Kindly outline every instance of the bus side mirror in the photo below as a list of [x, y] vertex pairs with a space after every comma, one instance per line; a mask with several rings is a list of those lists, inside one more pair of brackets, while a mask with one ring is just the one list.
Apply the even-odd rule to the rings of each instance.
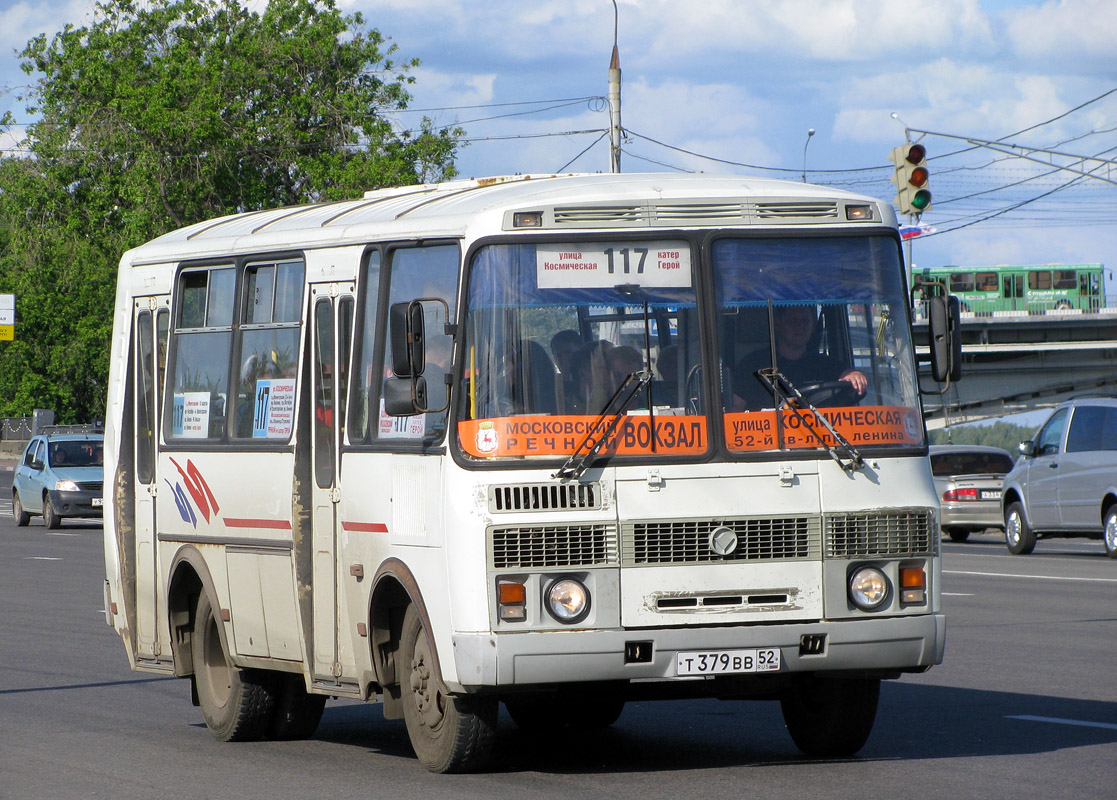
[[961, 361], [960, 305], [956, 296], [932, 296], [927, 298], [932, 376], [936, 382], [957, 381], [961, 379]]
[[425, 365], [425, 331], [423, 307], [419, 300], [393, 304], [390, 309], [389, 320], [392, 365], [392, 369], [396, 376], [403, 378], [422, 375]]
[[384, 409], [386, 414], [397, 417], [414, 415], [428, 411], [427, 404], [427, 393], [426, 380], [421, 376], [389, 378], [384, 381], [383, 391]]

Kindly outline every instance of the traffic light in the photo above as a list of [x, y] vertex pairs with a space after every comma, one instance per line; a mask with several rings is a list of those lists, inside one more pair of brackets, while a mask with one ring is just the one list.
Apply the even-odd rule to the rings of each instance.
[[929, 172], [926, 166], [926, 147], [917, 143], [909, 143], [895, 148], [891, 151], [891, 159], [895, 167], [895, 173], [891, 179], [897, 186], [897, 196], [894, 201], [901, 213], [917, 216], [931, 207], [932, 196], [928, 187], [929, 179]]

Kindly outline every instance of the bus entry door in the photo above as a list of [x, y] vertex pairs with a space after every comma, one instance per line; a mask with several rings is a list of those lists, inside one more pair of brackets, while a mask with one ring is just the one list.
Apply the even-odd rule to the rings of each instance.
[[136, 616], [136, 657], [145, 660], [157, 660], [161, 655], [160, 638], [169, 641], [169, 632], [160, 637], [158, 626], [163, 615], [160, 609], [158, 542], [155, 534], [156, 500], [158, 487], [157, 464], [160, 400], [162, 394], [169, 321], [167, 296], [138, 298], [134, 305], [133, 336], [134, 348], [132, 370], [135, 427], [134, 452], [135, 542], [136, 595], [133, 599]]
[[352, 655], [343, 657], [339, 650], [338, 632], [339, 618], [339, 566], [337, 562], [339, 481], [339, 447], [344, 435], [345, 405], [353, 314], [353, 285], [333, 283], [311, 285], [312, 409], [310, 422], [313, 469], [312, 542], [313, 673], [317, 679], [339, 678], [343, 673], [343, 663], [352, 665]]

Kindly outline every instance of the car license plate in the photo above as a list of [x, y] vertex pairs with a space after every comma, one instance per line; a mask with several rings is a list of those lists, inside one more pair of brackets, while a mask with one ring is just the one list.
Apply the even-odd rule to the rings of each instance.
[[103, 505], [103, 497], [93, 497], [92, 500], [92, 507], [99, 507]]
[[1002, 491], [998, 490], [981, 490], [980, 496], [982, 500], [1000, 500], [1002, 496]]
[[774, 671], [780, 670], [780, 650], [776, 648], [760, 648], [735, 650], [678, 652], [676, 658], [676, 675], [681, 676], [696, 676]]

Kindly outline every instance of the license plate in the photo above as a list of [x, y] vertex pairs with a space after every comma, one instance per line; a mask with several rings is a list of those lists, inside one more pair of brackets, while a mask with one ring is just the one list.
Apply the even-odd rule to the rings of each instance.
[[1002, 491], [998, 490], [981, 490], [980, 496], [982, 500], [1000, 500], [1002, 496]]
[[92, 507], [99, 507], [103, 505], [103, 497], [93, 497], [92, 500]]
[[780, 669], [780, 650], [776, 648], [761, 648], [733, 650], [678, 652], [676, 658], [676, 675], [681, 676], [695, 676], [776, 671]]

